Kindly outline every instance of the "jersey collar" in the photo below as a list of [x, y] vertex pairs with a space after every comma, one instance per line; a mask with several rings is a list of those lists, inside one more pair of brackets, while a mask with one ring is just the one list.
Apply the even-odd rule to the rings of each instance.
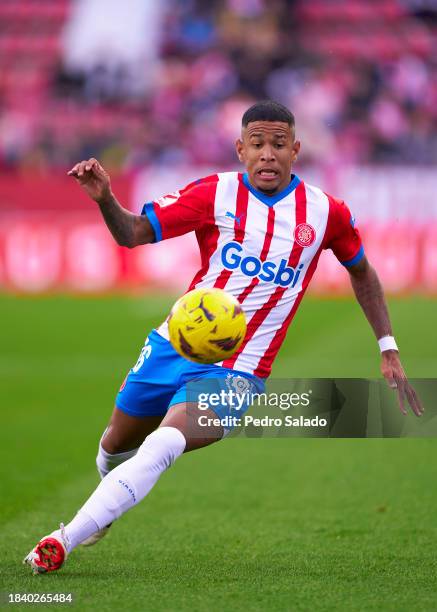
[[259, 191], [252, 186], [249, 181], [248, 174], [244, 172], [242, 179], [244, 184], [251, 193], [258, 199], [268, 206], [271, 207], [279, 201], [288, 195], [298, 186], [301, 181], [297, 175], [291, 175], [291, 180], [288, 186], [280, 192], [274, 195], [270, 196], [263, 193]]

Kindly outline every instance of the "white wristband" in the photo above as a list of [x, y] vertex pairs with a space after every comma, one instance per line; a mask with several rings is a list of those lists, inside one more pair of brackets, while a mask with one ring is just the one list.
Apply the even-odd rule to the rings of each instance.
[[394, 350], [398, 351], [398, 348], [395, 340], [393, 336], [388, 336], [388, 335], [379, 339], [378, 342], [380, 349], [381, 353], [384, 351], [390, 350]]

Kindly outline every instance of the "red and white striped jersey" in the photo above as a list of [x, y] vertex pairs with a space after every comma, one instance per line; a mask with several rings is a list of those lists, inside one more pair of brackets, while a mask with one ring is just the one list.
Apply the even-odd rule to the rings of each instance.
[[[273, 362], [315, 270], [322, 249], [331, 249], [343, 265], [350, 266], [358, 262], [364, 254], [360, 236], [348, 207], [341, 201], [326, 194], [318, 188], [305, 184], [295, 175], [286, 189], [273, 196], [267, 196], [251, 186], [247, 176], [234, 172], [226, 172], [200, 179], [181, 190], [144, 205], [143, 209], [154, 229], [157, 242], [195, 230], [201, 254], [201, 267], [194, 277], [188, 290], [200, 287], [216, 287], [224, 289], [234, 295], [241, 303], [247, 319], [247, 333], [243, 344], [233, 357], [218, 365], [265, 377], [269, 376]], [[159, 334], [168, 339], [167, 321], [158, 328]]]

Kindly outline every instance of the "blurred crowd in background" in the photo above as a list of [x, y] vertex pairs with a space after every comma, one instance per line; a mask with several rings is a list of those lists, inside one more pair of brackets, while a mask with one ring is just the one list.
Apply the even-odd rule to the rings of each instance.
[[64, 168], [80, 159], [95, 155], [112, 170], [131, 171], [150, 164], [203, 165], [220, 169], [235, 165], [233, 142], [238, 132], [242, 112], [257, 99], [272, 98], [287, 104], [296, 115], [298, 137], [303, 141], [301, 161], [318, 164], [433, 164], [437, 162], [437, 2], [433, 0], [223, 0], [129, 0], [128, 4], [112, 0], [1, 0], [0, 13], [0, 171], [26, 170], [46, 172], [53, 168]]
[[[125, 207], [138, 212], [145, 201], [173, 191], [203, 174], [239, 168], [234, 150], [243, 112], [256, 100], [271, 98], [282, 102], [294, 112], [302, 146], [296, 170], [302, 178], [344, 198], [352, 208], [366, 245], [366, 253], [379, 272], [386, 289], [391, 292], [423, 291], [437, 295], [437, 176], [434, 169], [437, 158], [437, 0], [126, 0], [0, 0], [0, 290], [29, 292], [135, 290], [157, 285], [178, 291], [186, 287], [198, 263], [198, 250], [191, 234], [145, 249], [126, 250], [116, 245], [95, 208], [65, 172], [79, 160], [96, 156], [111, 173], [114, 191]], [[322, 258], [311, 290], [328, 293], [351, 291], [348, 276], [333, 256]]]

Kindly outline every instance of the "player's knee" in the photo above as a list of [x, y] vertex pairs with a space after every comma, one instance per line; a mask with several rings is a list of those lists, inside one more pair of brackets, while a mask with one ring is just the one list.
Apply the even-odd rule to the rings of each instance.
[[105, 432], [102, 437], [100, 441], [100, 447], [107, 453], [111, 455], [127, 452], [133, 449], [128, 447], [127, 446], [126, 441], [122, 435], [118, 434], [114, 428], [109, 427]]
[[100, 443], [99, 448], [101, 447], [105, 452], [111, 455], [116, 454], [126, 449], [122, 449], [120, 443], [116, 440], [103, 438]]
[[139, 449], [137, 455], [137, 461], [144, 466], [161, 471], [169, 468], [174, 462], [183, 452], [186, 446], [186, 440], [182, 432], [173, 427], [160, 427], [149, 435]]
[[115, 445], [105, 445], [113, 450], [109, 451], [103, 445], [104, 435], [100, 442], [96, 459], [96, 464], [99, 473], [102, 479], [117, 466], [134, 457], [137, 452], [137, 448], [126, 451], [119, 452]]

